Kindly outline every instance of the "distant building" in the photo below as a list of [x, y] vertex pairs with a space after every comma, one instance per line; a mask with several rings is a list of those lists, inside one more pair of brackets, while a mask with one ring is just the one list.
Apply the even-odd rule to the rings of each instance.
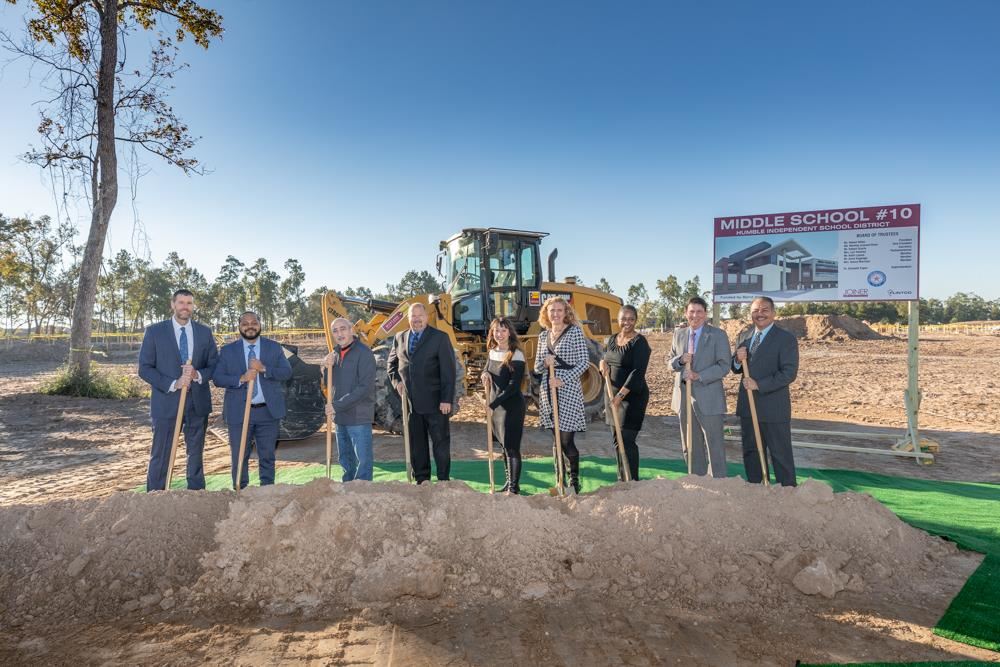
[[801, 291], [816, 289], [836, 288], [838, 283], [838, 265], [836, 260], [816, 258], [796, 241], [790, 239], [773, 246], [767, 242], [761, 242], [720, 259], [715, 263], [714, 278], [714, 292], [719, 293]]

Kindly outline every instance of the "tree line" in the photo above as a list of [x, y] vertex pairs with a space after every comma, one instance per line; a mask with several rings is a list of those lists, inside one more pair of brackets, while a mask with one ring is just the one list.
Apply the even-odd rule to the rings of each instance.
[[[199, 319], [219, 331], [235, 330], [239, 315], [248, 309], [257, 312], [265, 328], [316, 328], [322, 326], [322, 300], [328, 285], [306, 292], [306, 271], [299, 261], [291, 257], [276, 269], [263, 257], [248, 262], [232, 255], [227, 256], [212, 280], [173, 251], [160, 264], [127, 250], [123, 250], [102, 259], [93, 325], [98, 332], [134, 332], [170, 316], [170, 298], [175, 289], [186, 288], [195, 293]], [[49, 216], [9, 218], [0, 213], [0, 316], [5, 330], [41, 333], [55, 330], [71, 321], [82, 253], [71, 224], [54, 222]], [[671, 274], [648, 289], [642, 282], [629, 286], [621, 298], [636, 306], [642, 326], [670, 327], [682, 320], [686, 304], [692, 296], [710, 297], [697, 276], [683, 282]], [[1000, 320], [1000, 299], [988, 301], [973, 293], [958, 293], [946, 299], [922, 299], [919, 306], [922, 323], [945, 323], [981, 320]], [[794, 303], [781, 306], [778, 314], [845, 314], [871, 322], [894, 323], [907, 321], [906, 302], [846, 302], [842, 303]], [[442, 291], [444, 285], [428, 271], [409, 270], [395, 283], [388, 283], [380, 290], [362, 286], [331, 286], [343, 295], [398, 302], [411, 296]], [[724, 316], [740, 318], [748, 314], [746, 305], [732, 304], [722, 310]], [[354, 320], [370, 317], [362, 307], [346, 304]], [[598, 289], [612, 294], [612, 287], [603, 276], [594, 285]]]
[[[328, 289], [325, 285], [309, 292], [305, 291], [306, 273], [298, 259], [287, 259], [278, 271], [263, 257], [248, 262], [229, 254], [211, 281], [176, 252], [170, 252], [161, 264], [121, 249], [116, 254], [104, 258], [100, 270], [93, 326], [96, 332], [134, 332], [170, 316], [170, 297], [176, 289], [190, 289], [196, 296], [197, 318], [219, 331], [235, 330], [240, 314], [250, 309], [258, 313], [265, 328], [314, 328], [322, 326], [322, 298]], [[80, 270], [81, 247], [75, 244], [75, 232], [71, 225], [54, 223], [49, 216], [10, 218], [0, 214], [0, 316], [5, 330], [47, 333], [65, 325], [71, 320]], [[418, 294], [441, 291], [443, 285], [427, 271], [410, 270], [396, 283], [386, 284], [384, 290], [374, 291], [366, 287], [336, 286], [337, 290], [349, 296], [397, 301]], [[360, 307], [348, 306], [353, 318], [368, 317]]]
[[[670, 327], [682, 320], [686, 304], [691, 297], [700, 296], [710, 302], [711, 291], [702, 291], [698, 275], [682, 284], [671, 274], [664, 280], [657, 280], [654, 291], [650, 293], [643, 283], [630, 285], [626, 293], [625, 301], [635, 306], [639, 312], [639, 321], [645, 326]], [[908, 302], [800, 302], [779, 305], [776, 312], [780, 316], [817, 314], [826, 315], [846, 315], [872, 323], [892, 324], [905, 323], [908, 319]], [[943, 300], [935, 298], [920, 299], [919, 307], [920, 322], [928, 324], [945, 324], [961, 322], [1000, 320], [1000, 299], [988, 300], [974, 293], [959, 292]], [[729, 304], [722, 309], [722, 316], [734, 319], [745, 319], [749, 317], [749, 304]], [[594, 287], [611, 294], [614, 290], [603, 276]]]

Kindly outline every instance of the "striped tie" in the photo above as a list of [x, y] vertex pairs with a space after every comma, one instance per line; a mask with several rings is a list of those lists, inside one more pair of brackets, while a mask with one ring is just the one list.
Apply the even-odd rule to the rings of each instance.
[[[254, 385], [254, 393], [252, 403], [260, 403], [264, 401], [260, 384], [260, 379], [258, 375], [258, 378]], [[248, 369], [250, 365], [250, 361], [257, 359], [255, 352], [255, 344], [249, 345], [248, 362]]]
[[749, 349], [749, 353], [751, 356], [755, 353], [759, 346], [761, 341], [761, 334], [759, 331], [755, 333]]

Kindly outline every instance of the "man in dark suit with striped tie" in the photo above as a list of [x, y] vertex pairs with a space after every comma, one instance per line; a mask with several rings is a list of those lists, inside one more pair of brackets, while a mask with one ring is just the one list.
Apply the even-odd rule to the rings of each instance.
[[741, 420], [741, 435], [744, 463], [748, 481], [752, 483], [762, 483], [765, 472], [761, 467], [747, 395], [747, 391], [753, 391], [765, 456], [769, 453], [777, 481], [784, 486], [796, 486], [796, 476], [791, 433], [791, 407], [789, 385], [796, 379], [799, 361], [798, 343], [794, 335], [774, 325], [775, 307], [772, 299], [762, 296], [752, 300], [750, 313], [753, 326], [739, 337], [731, 368], [735, 373], [742, 374], [742, 365], [747, 362], [750, 377], [742, 380], [740, 384], [736, 411]]
[[[260, 336], [261, 326], [258, 316], [250, 310], [241, 315], [239, 322], [240, 339], [223, 346], [213, 378], [214, 383], [225, 390], [223, 416], [228, 426], [234, 487], [239, 469], [239, 488], [245, 488], [249, 482], [249, 460], [251, 449], [256, 447], [259, 465], [259, 477], [261, 486], [273, 484], [275, 479], [275, 455], [280, 423], [286, 412], [286, 406], [283, 383], [291, 378], [292, 370], [281, 345], [275, 341]], [[254, 392], [252, 397], [243, 462], [238, 461], [249, 380], [254, 380]]]
[[[147, 491], [164, 490], [178, 409], [183, 409], [183, 429], [187, 463], [187, 489], [204, 489], [203, 451], [206, 428], [212, 405], [209, 383], [217, 364], [218, 352], [213, 333], [208, 327], [193, 321], [194, 299], [192, 292], [182, 288], [174, 293], [171, 302], [173, 316], [168, 320], [154, 324], [146, 329], [139, 355], [139, 376], [151, 386], [150, 412], [153, 431], [153, 441], [147, 475]], [[179, 407], [180, 389], [189, 387], [185, 406]]]

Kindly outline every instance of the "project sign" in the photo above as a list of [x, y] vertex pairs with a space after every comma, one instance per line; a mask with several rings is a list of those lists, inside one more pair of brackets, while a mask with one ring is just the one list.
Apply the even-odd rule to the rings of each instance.
[[777, 302], [812, 301], [906, 301], [919, 299], [919, 240], [920, 204], [908, 204], [715, 218], [713, 300], [719, 303], [749, 302], [756, 296], [768, 296]]

